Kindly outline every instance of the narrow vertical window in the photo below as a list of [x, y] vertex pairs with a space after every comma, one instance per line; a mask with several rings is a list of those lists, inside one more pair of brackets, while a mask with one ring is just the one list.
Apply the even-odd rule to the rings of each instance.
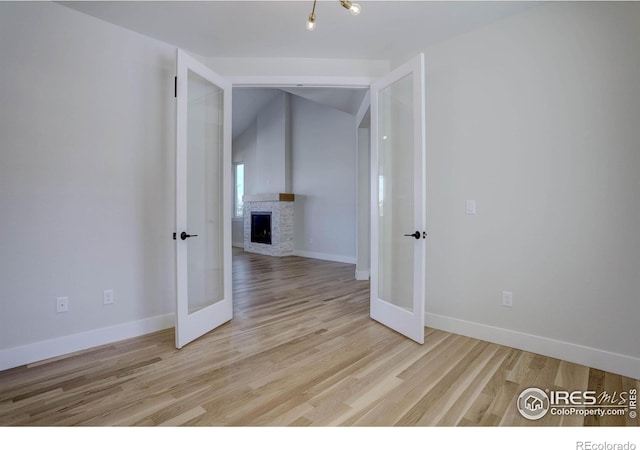
[[233, 216], [236, 218], [239, 218], [243, 217], [243, 206], [244, 184], [244, 163], [235, 163], [234, 166], [234, 178], [235, 182], [234, 193], [234, 212]]

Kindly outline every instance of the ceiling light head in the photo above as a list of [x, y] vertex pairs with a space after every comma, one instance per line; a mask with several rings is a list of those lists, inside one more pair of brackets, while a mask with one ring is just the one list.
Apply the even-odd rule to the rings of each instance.
[[315, 29], [316, 23], [315, 18], [315, 14], [312, 12], [309, 16], [306, 23], [306, 29], [310, 31], [312, 31]]
[[348, 0], [340, 0], [341, 5], [346, 9], [348, 9], [351, 13], [351, 14], [355, 16], [359, 15], [361, 11], [361, 7], [358, 3], [354, 3]]

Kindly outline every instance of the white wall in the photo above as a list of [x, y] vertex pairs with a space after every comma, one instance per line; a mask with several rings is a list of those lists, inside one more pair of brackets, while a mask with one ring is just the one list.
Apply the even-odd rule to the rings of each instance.
[[252, 194], [256, 192], [254, 181], [258, 176], [257, 171], [257, 165], [252, 162], [256, 161], [257, 143], [257, 125], [256, 120], [240, 135], [233, 141], [232, 150], [232, 159], [234, 163], [239, 162], [245, 162], [245, 193]]
[[294, 96], [291, 102], [293, 170], [293, 190], [296, 195], [295, 210], [295, 247], [297, 254], [355, 263], [356, 197], [356, 129], [355, 116]]
[[[428, 204], [427, 309], [430, 326], [442, 327], [495, 340], [507, 335], [507, 343], [533, 348], [587, 364], [640, 377], [640, 334], [637, 322], [640, 315], [640, 126], [640, 3], [553, 2], [426, 50], [427, 200]], [[477, 216], [464, 215], [465, 199], [477, 200]], [[501, 291], [513, 291], [513, 308], [501, 307]]]
[[[283, 193], [290, 192], [291, 188], [289, 129], [288, 111], [289, 107], [288, 94], [282, 91], [278, 91], [274, 98], [260, 110], [256, 117], [242, 133], [233, 141], [232, 148], [233, 162], [245, 162], [245, 194], [274, 193]], [[242, 247], [244, 240], [244, 219], [235, 219], [232, 223], [232, 240], [236, 246]]]
[[289, 183], [287, 179], [287, 169], [288, 163], [286, 159], [288, 155], [288, 125], [287, 113], [288, 105], [286, 93], [281, 92], [257, 114], [257, 133], [256, 170], [252, 171], [253, 177], [251, 184], [251, 191], [245, 190], [246, 194], [269, 193], [285, 193]]
[[287, 94], [279, 90], [272, 100], [259, 111], [256, 118], [233, 142], [233, 162], [245, 162], [245, 194], [280, 193], [285, 193], [290, 182], [290, 174], [287, 169], [288, 163], [285, 159], [290, 158], [289, 152], [288, 107]]
[[[0, 369], [26, 362], [32, 355], [38, 359], [106, 341], [171, 325], [174, 297], [174, 246], [170, 236], [174, 226], [174, 119], [173, 79], [175, 72], [175, 51], [172, 47], [49, 2], [1, 2], [0, 7], [0, 155], [0, 306]], [[59, 296], [70, 296], [70, 312], [56, 315], [55, 302]], [[115, 304], [104, 307], [102, 298], [104, 289], [115, 289]], [[68, 336], [97, 329], [106, 330], [97, 339], [95, 334], [73, 339]]]
[[[234, 140], [232, 144], [232, 159], [234, 163], [239, 162], [244, 162], [245, 185], [244, 190], [245, 194], [250, 194], [255, 193], [254, 181], [257, 177], [257, 165], [255, 165], [257, 148], [257, 122], [255, 119], [247, 128], [247, 129]], [[232, 241], [237, 247], [244, 247], [244, 218], [233, 219], [232, 224]]]

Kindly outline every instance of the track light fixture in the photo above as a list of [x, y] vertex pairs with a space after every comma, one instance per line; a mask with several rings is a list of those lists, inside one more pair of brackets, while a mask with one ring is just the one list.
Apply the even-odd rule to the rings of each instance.
[[[361, 11], [361, 6], [357, 3], [347, 0], [340, 0], [340, 4], [346, 9], [350, 11], [353, 16], [359, 15]], [[317, 0], [314, 0], [312, 10], [307, 20], [306, 25], [307, 30], [312, 31], [315, 29], [316, 23], [315, 9]]]

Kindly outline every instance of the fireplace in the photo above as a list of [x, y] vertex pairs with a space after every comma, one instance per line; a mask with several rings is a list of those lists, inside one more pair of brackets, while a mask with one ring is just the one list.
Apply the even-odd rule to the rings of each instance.
[[244, 250], [247, 252], [279, 257], [290, 256], [294, 254], [294, 194], [288, 193], [258, 194], [244, 195]]
[[251, 212], [251, 242], [272, 245], [271, 232], [271, 212]]

